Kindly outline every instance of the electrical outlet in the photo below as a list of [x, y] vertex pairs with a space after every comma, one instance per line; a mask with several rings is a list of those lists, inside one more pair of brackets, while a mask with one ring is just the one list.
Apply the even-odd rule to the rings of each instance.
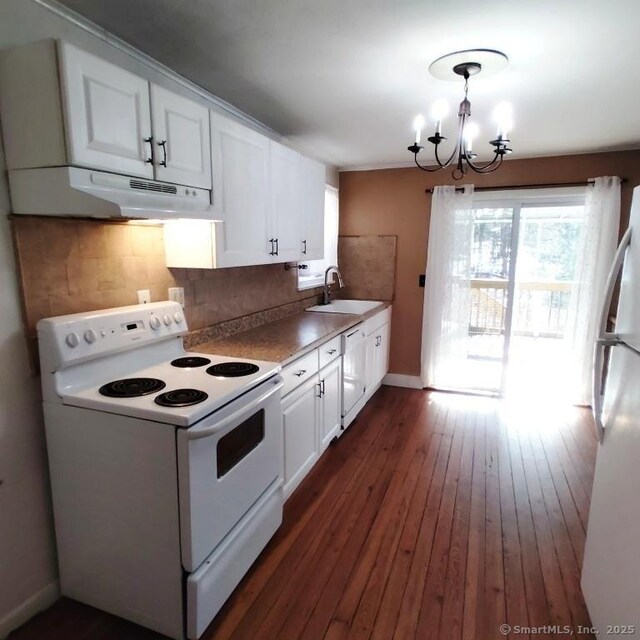
[[137, 293], [138, 303], [141, 304], [147, 304], [151, 302], [150, 290], [146, 289], [147, 290], [138, 290]]
[[184, 308], [185, 306], [184, 287], [168, 287], [168, 300], [177, 302]]

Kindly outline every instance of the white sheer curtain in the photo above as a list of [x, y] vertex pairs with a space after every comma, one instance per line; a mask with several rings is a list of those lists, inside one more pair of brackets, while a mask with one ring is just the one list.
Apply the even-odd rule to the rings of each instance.
[[584, 219], [577, 255], [576, 276], [569, 303], [568, 315], [565, 333], [565, 346], [569, 351], [567, 360], [571, 369], [568, 377], [573, 387], [570, 391], [574, 403], [586, 405], [590, 403], [591, 389], [591, 374], [593, 347], [596, 336], [598, 319], [609, 269], [614, 257], [618, 239], [620, 218], [620, 177], [597, 177], [593, 186], [588, 188], [586, 197]]
[[452, 186], [439, 186], [434, 189], [432, 200], [424, 297], [422, 347], [422, 386], [442, 388], [457, 388], [456, 376], [467, 357], [468, 326], [471, 301], [470, 280], [470, 248], [473, 230], [473, 216], [472, 203], [473, 185], [465, 185], [461, 192]]

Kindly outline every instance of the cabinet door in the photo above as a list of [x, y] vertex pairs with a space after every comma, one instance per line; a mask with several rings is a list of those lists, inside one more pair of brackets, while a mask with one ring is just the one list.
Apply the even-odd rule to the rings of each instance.
[[377, 336], [375, 362], [375, 375], [376, 385], [380, 384], [388, 371], [389, 352], [390, 340], [390, 324], [385, 324], [380, 327], [376, 333]]
[[312, 467], [318, 456], [318, 441], [316, 429], [317, 423], [317, 408], [316, 404], [319, 393], [319, 382], [316, 376], [287, 396], [283, 401], [284, 457], [284, 492], [285, 498], [291, 494]]
[[66, 131], [69, 161], [72, 165], [90, 167], [135, 176], [153, 178], [150, 147], [151, 125], [148, 81], [63, 42], [60, 46], [61, 77], [63, 100], [65, 109]]
[[301, 239], [301, 196], [300, 166], [301, 156], [294, 151], [278, 143], [271, 141], [270, 146], [270, 214], [272, 234], [276, 241], [275, 254], [272, 261], [279, 262], [297, 261], [303, 259]]
[[216, 210], [216, 217], [224, 222], [216, 243], [216, 262], [218, 267], [227, 267], [266, 264], [272, 262], [268, 218], [268, 187], [269, 139], [216, 113], [210, 111], [213, 173], [213, 204]]
[[341, 425], [341, 414], [342, 400], [341, 396], [342, 388], [342, 357], [339, 357], [323, 369], [320, 373], [321, 396], [319, 424], [320, 448], [320, 452], [324, 451], [334, 437], [339, 433]]
[[207, 189], [211, 189], [211, 158], [209, 116], [209, 110], [205, 107], [152, 83], [151, 88], [151, 106], [155, 160], [155, 176], [159, 180]]
[[366, 394], [369, 395], [375, 387], [377, 383], [377, 377], [378, 349], [377, 345], [378, 339], [378, 332], [375, 332], [366, 338], [366, 373], [365, 382]]
[[324, 224], [325, 202], [325, 166], [308, 158], [302, 157], [300, 165], [300, 194], [301, 202], [300, 207], [302, 223], [302, 248], [304, 260], [324, 259]]

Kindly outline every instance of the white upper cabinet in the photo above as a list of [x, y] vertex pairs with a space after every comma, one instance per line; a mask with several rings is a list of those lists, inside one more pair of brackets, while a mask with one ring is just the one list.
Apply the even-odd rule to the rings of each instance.
[[322, 259], [324, 255], [324, 220], [325, 170], [324, 166], [272, 140], [270, 159], [270, 181], [271, 197], [270, 201], [272, 233], [276, 241], [275, 260], [280, 262]]
[[154, 155], [156, 176], [158, 180], [203, 188], [211, 190], [211, 158], [209, 116], [209, 110], [205, 107], [155, 84], [151, 84], [151, 108], [153, 131]]
[[301, 157], [299, 173], [300, 207], [302, 254], [302, 260], [324, 259], [324, 225], [325, 203], [325, 166], [306, 157]]
[[222, 229], [217, 238], [216, 247], [216, 267], [225, 267], [264, 264], [271, 262], [275, 246], [270, 230], [270, 222], [268, 214], [269, 198], [269, 139], [262, 135], [216, 113], [210, 112], [213, 183], [212, 201], [216, 211], [216, 218], [223, 221]]
[[208, 109], [130, 72], [65, 42], [48, 40], [4, 51], [0, 55], [0, 101], [8, 170], [68, 165], [169, 182], [192, 187], [211, 189], [211, 153]]
[[148, 178], [154, 178], [154, 170], [151, 159], [151, 125], [148, 81], [66, 43], [61, 43], [59, 51], [63, 101], [64, 107], [69, 164], [83, 166]]
[[270, 146], [270, 225], [275, 244], [273, 261], [280, 262], [298, 261], [302, 259], [301, 230], [302, 225], [300, 179], [301, 155], [277, 142], [271, 141]]

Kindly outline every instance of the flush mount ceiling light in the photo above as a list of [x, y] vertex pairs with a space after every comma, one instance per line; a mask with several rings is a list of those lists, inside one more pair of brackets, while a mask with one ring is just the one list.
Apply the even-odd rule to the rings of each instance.
[[475, 164], [474, 159], [478, 155], [472, 151], [473, 141], [480, 131], [476, 123], [470, 121], [471, 111], [471, 104], [467, 97], [470, 76], [481, 76], [486, 77], [502, 71], [508, 64], [508, 56], [498, 51], [483, 49], [476, 49], [456, 52], [440, 57], [431, 64], [429, 68], [431, 75], [440, 80], [455, 80], [464, 79], [464, 98], [458, 107], [458, 132], [456, 142], [450, 156], [445, 161], [441, 160], [439, 153], [440, 144], [447, 139], [441, 134], [442, 122], [449, 108], [444, 100], [438, 100], [433, 104], [431, 114], [435, 124], [435, 133], [426, 139], [435, 146], [435, 158], [438, 165], [430, 167], [421, 165], [418, 160], [418, 154], [424, 147], [419, 145], [425, 120], [421, 114], [414, 119], [415, 143], [407, 148], [413, 153], [416, 165], [424, 171], [433, 172], [455, 164], [452, 174], [455, 180], [461, 179], [467, 172], [469, 168], [478, 173], [488, 173], [494, 171], [501, 165], [505, 155], [511, 152], [507, 135], [513, 124], [511, 106], [505, 102], [499, 103], [494, 112], [494, 119], [497, 124], [496, 139], [490, 140], [494, 155], [493, 159], [483, 164]]

